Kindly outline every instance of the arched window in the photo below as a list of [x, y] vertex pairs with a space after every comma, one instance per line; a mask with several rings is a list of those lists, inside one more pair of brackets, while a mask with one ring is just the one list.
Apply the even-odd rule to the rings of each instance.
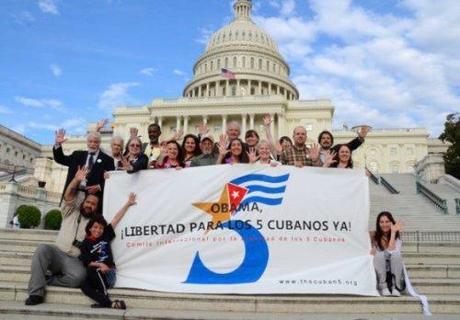
[[210, 66], [210, 71], [214, 70], [214, 63], [215, 62], [211, 61]]
[[250, 68], [253, 69], [254, 69], [255, 65], [254, 67], [255, 62], [253, 57], [251, 57], [250, 64]]
[[258, 62], [258, 69], [261, 70], [262, 70], [262, 59], [259, 59]]
[[221, 67], [221, 60], [219, 59], [217, 59], [217, 67], [219, 71]]
[[237, 67], [237, 57], [233, 57], [233, 66], [234, 68]]
[[242, 59], [242, 67], [245, 68], [246, 66], [246, 57], [243, 56]]
[[225, 68], [228, 68], [228, 57], [225, 57]]

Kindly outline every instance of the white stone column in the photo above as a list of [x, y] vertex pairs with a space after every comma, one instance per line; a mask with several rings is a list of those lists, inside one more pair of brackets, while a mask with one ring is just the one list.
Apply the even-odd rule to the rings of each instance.
[[236, 86], [238, 87], [236, 89], [237, 95], [242, 95], [241, 88], [240, 79], [238, 79], [237, 82]]
[[258, 87], [259, 95], [262, 95], [262, 81], [259, 81], [258, 83]]
[[275, 87], [277, 88], [276, 93], [278, 95], [280, 95], [280, 86], [278, 85]]
[[210, 89], [209, 83], [206, 83], [206, 89], [205, 96], [208, 97], [210, 96], [209, 87]]
[[250, 129], [254, 130], [254, 119], [255, 115], [253, 114], [248, 115], [250, 116]]
[[220, 96], [220, 80], [218, 80], [217, 82], [216, 80], [216, 84], [215, 88], [216, 92], [215, 91], [215, 96]]
[[157, 124], [161, 127], [162, 127], [162, 117], [160, 116], [159, 115]]
[[181, 116], [176, 116], [176, 131], [180, 130], [181, 126]]
[[184, 116], [184, 124], [183, 131], [184, 129], [184, 134], [187, 134], [188, 130], [188, 124], [189, 116]]
[[242, 135], [244, 135], [246, 131], [247, 121], [247, 114], [242, 114]]
[[222, 133], [225, 133], [226, 132], [227, 120], [227, 115], [222, 115]]
[[203, 115], [202, 118], [203, 123], [206, 124], [207, 124], [208, 120], [208, 116], [207, 115]]
[[229, 82], [228, 78], [225, 82], [226, 92], [225, 91], [225, 96], [230, 96], [229, 89]]
[[285, 135], [289, 136], [289, 134], [287, 134], [284, 132], [285, 128], [285, 119], [283, 114], [282, 113], [278, 113], [277, 115], [278, 121], [278, 134], [277, 138], [278, 140], [281, 136]]
[[251, 94], [251, 80], [248, 80], [247, 83], [247, 95], [250, 96]]
[[198, 97], [201, 97], [202, 95], [202, 87], [203, 86], [199, 85], [198, 90]]

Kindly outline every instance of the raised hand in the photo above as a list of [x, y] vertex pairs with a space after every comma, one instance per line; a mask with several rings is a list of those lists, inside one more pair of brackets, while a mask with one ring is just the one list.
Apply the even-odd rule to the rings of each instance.
[[92, 185], [94, 186], [89, 186], [85, 188], [86, 192], [89, 194], [94, 194], [100, 191], [101, 191], [101, 189], [100, 185]]
[[314, 143], [310, 149], [310, 157], [313, 161], [317, 161], [319, 159], [320, 151], [319, 145], [316, 143]]
[[258, 159], [259, 157], [257, 156], [255, 148], [249, 148], [249, 152], [247, 152], [247, 153], [249, 160], [250, 163], [255, 163]]
[[198, 125], [198, 131], [201, 137], [205, 136], [209, 131], [209, 128], [208, 128], [206, 123], [203, 122]]
[[329, 150], [326, 153], [325, 160], [323, 166], [324, 167], [329, 167], [333, 164], [337, 162], [338, 161], [334, 160], [335, 157], [337, 153], [333, 151]]
[[176, 140], [176, 141], [180, 140], [184, 133], [183, 129], [178, 129], [180, 130], [177, 130], [175, 134], [173, 136], [172, 140]]
[[130, 136], [131, 138], [139, 136], [138, 135], [138, 129], [134, 127], [130, 127], [132, 128], [129, 128]]
[[221, 134], [219, 138], [219, 145], [218, 143], [219, 154], [223, 156], [224, 155], [231, 151], [229, 150], [227, 150], [227, 138], [226, 134]]
[[265, 114], [263, 117], [263, 124], [265, 127], [269, 127], [270, 125], [273, 121], [270, 115], [271, 114]]
[[102, 119], [98, 121], [96, 125], [96, 132], [98, 132], [108, 123], [108, 119]]
[[60, 146], [61, 145], [67, 140], [65, 137], [66, 132], [65, 129], [61, 128], [55, 131], [55, 144]]
[[396, 232], [402, 232], [403, 228], [403, 226], [402, 222], [398, 221], [398, 222], [395, 223], [397, 224], [392, 224], [391, 227], [391, 231], [395, 233]]
[[128, 199], [126, 203], [127, 206], [132, 206], [137, 204], [136, 199], [136, 194], [134, 193], [130, 193]]
[[75, 179], [77, 179], [77, 181], [81, 181], [85, 180], [88, 173], [86, 166], [81, 167], [79, 166], [78, 165], [78, 169], [75, 175]]
[[129, 171], [133, 169], [133, 168], [129, 161], [127, 160], [129, 159], [124, 158], [120, 161], [122, 161], [122, 167], [124, 170], [128, 170]]

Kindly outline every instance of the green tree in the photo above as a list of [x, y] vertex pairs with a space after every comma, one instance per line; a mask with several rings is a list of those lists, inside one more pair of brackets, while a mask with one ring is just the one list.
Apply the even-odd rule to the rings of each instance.
[[448, 115], [446, 119], [444, 132], [438, 137], [444, 142], [447, 141], [451, 143], [451, 145], [444, 156], [445, 166], [446, 173], [460, 179], [460, 113], [453, 113]]

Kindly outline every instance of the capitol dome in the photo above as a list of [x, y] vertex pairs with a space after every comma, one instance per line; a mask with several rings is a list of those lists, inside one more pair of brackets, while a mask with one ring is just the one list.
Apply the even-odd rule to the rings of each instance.
[[[293, 83], [289, 79], [290, 70], [288, 65], [280, 54], [276, 44], [267, 33], [256, 25], [251, 19], [252, 4], [250, 0], [237, 0], [234, 5], [235, 18], [230, 24], [220, 29], [212, 35], [205, 51], [195, 64], [193, 69], [194, 77], [185, 87], [183, 95], [190, 98], [203, 97], [239, 96], [258, 95], [283, 95], [289, 100], [298, 100], [298, 91]], [[230, 71], [227, 77], [223, 77], [222, 68]], [[234, 78], [230, 75], [234, 74]]]

